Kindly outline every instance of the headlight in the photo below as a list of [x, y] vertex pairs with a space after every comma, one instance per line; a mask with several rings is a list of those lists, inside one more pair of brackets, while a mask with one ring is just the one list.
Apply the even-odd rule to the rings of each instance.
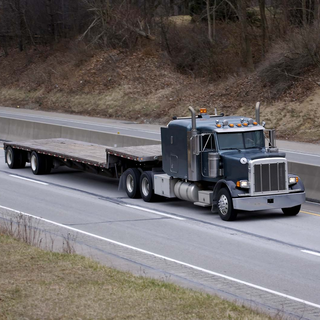
[[296, 184], [299, 180], [300, 179], [296, 176], [294, 177], [289, 177], [289, 185], [291, 185]]
[[250, 186], [249, 181], [245, 180], [240, 180], [242, 181], [237, 181], [236, 186], [239, 188], [244, 188], [248, 189]]

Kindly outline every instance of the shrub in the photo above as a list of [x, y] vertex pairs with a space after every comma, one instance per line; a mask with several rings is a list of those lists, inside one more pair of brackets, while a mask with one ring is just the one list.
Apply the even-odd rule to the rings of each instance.
[[235, 72], [239, 69], [240, 63], [237, 53], [229, 38], [225, 35], [217, 33], [217, 39], [213, 44], [208, 40], [206, 25], [194, 24], [179, 26], [172, 24], [167, 25], [163, 24], [160, 28], [161, 32], [161, 41], [162, 49], [166, 51], [171, 61], [178, 71], [184, 73], [191, 74], [195, 77], [207, 77], [211, 80], [215, 80], [222, 77], [226, 74]]
[[258, 71], [259, 76], [263, 83], [269, 85], [271, 89], [271, 98], [273, 99], [277, 98], [288, 89], [289, 89], [295, 80], [301, 77], [311, 68], [320, 67], [320, 40], [319, 33], [320, 29], [319, 25], [313, 25], [311, 26], [306, 26], [299, 29], [296, 29], [289, 33], [286, 38], [278, 43], [270, 52], [265, 62]]

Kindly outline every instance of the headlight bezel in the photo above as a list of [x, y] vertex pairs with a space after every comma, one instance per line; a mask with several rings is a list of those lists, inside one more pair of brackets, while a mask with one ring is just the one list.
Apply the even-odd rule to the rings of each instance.
[[237, 188], [246, 189], [250, 189], [250, 182], [247, 180], [240, 180], [236, 182], [236, 184]]

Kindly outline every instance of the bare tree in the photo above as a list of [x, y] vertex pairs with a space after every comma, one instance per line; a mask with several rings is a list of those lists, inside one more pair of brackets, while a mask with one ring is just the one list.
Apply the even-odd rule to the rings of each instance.
[[266, 49], [266, 44], [268, 37], [268, 27], [266, 15], [265, 8], [265, 0], [259, 0], [259, 7], [261, 23], [262, 35], [262, 50], [263, 56], [264, 56], [267, 50]]

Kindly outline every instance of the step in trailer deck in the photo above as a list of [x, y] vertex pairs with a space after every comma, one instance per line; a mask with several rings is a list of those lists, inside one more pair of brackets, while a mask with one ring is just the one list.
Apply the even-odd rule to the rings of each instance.
[[142, 173], [154, 170], [155, 167], [161, 170], [161, 162], [162, 158], [161, 151], [161, 144], [154, 145], [127, 147], [112, 147], [68, 139], [57, 138], [57, 139], [32, 140], [19, 142], [5, 142], [4, 146], [6, 162], [10, 169], [23, 168], [29, 161], [32, 172], [37, 175], [42, 174], [49, 174], [53, 168], [61, 166], [67, 166], [75, 169], [92, 173], [105, 175], [109, 177], [119, 178], [124, 172], [126, 177], [130, 193], [129, 196], [134, 197], [138, 196], [138, 190], [133, 190], [137, 181], [140, 177]]

